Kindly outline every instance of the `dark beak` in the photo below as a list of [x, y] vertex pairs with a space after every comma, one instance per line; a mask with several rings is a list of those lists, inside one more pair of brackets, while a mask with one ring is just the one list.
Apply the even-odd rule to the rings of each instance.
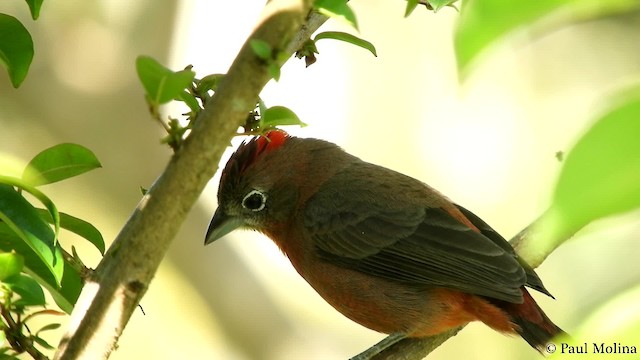
[[242, 226], [244, 223], [240, 218], [227, 215], [220, 207], [218, 207], [210, 224], [206, 235], [204, 244], [207, 245], [221, 238], [225, 235]]

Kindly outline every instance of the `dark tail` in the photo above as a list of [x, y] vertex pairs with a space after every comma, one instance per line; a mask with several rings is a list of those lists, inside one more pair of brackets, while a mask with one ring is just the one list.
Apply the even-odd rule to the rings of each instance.
[[540, 352], [544, 352], [546, 346], [552, 338], [566, 333], [549, 319], [524, 287], [522, 289], [524, 301], [520, 304], [502, 302], [500, 306], [510, 317], [512, 321], [516, 326], [514, 330], [533, 347]]

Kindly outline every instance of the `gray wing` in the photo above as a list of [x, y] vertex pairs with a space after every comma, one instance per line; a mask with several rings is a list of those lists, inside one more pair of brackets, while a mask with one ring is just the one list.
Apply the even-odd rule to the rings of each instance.
[[[515, 303], [523, 302], [521, 288], [527, 281], [527, 274], [506, 241], [506, 246], [466, 226], [443, 208], [420, 205], [419, 196], [425, 196], [424, 184], [407, 176], [367, 163], [361, 163], [332, 177], [307, 203], [304, 214], [304, 223], [316, 246], [318, 255], [326, 261], [371, 275], [402, 283], [420, 286], [439, 286]], [[356, 173], [377, 174], [375, 178], [352, 175], [355, 169]], [[396, 192], [405, 190], [401, 196]]]

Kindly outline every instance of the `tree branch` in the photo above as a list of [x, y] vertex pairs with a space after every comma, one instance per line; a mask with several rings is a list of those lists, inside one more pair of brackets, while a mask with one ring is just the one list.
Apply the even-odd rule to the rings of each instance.
[[[574, 233], [557, 234], [559, 238], [553, 239], [541, 239], [546, 237], [547, 233], [543, 234], [541, 229], [546, 225], [548, 212], [547, 212], [540, 217], [512, 238], [510, 242], [520, 257], [528, 263], [534, 268], [538, 267], [558, 246], [571, 237]], [[465, 327], [463, 326], [434, 336], [423, 338], [405, 338], [397, 342], [370, 358], [372, 360], [419, 360], [424, 358], [444, 342], [455, 335]], [[550, 241], [539, 241], [541, 240], [552, 240]]]
[[26, 352], [35, 360], [49, 360], [46, 356], [36, 348], [33, 339], [23, 334], [22, 329], [25, 325], [21, 322], [18, 316], [18, 323], [14, 320], [10, 310], [0, 305], [0, 313], [5, 323], [6, 328], [4, 329], [6, 340], [10, 344], [12, 349], [18, 353]]
[[308, 15], [300, 29], [294, 36], [294, 37], [287, 47], [284, 52], [292, 54], [301, 48], [304, 43], [318, 30], [320, 26], [324, 24], [328, 19], [328, 17], [312, 10]]
[[[117, 341], [149, 284], [176, 233], [207, 183], [214, 174], [223, 152], [256, 103], [259, 93], [270, 79], [266, 64], [255, 55], [247, 40], [215, 93], [195, 122], [192, 132], [172, 158], [165, 170], [142, 199], [97, 268], [91, 279], [86, 283], [72, 314], [69, 328], [60, 343], [55, 359], [77, 359], [81, 358], [106, 359], [114, 349]], [[267, 42], [276, 51], [289, 50], [294, 46], [290, 43], [302, 25], [311, 8], [312, 0], [271, 0], [266, 6], [258, 26], [249, 39], [260, 39]]]

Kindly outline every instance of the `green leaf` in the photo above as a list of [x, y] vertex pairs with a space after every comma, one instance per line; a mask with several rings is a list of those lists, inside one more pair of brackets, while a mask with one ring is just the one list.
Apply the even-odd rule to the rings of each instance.
[[26, 323], [30, 321], [36, 317], [40, 317], [45, 315], [56, 316], [63, 316], [66, 314], [65, 313], [52, 309], [48, 309], [44, 309], [31, 312], [26, 316], [22, 318], [23, 323]]
[[56, 349], [46, 341], [43, 339], [37, 336], [32, 336], [31, 339], [38, 344], [43, 347], [49, 350], [51, 350]]
[[21, 273], [20, 275], [7, 281], [6, 283], [14, 292], [20, 296], [20, 299], [14, 302], [15, 305], [22, 306], [44, 306], [46, 303], [44, 292], [38, 282], [32, 278]]
[[571, 228], [577, 229], [594, 220], [603, 217], [628, 211], [640, 207], [640, 90], [637, 90], [603, 116], [582, 136], [574, 147], [566, 156], [554, 194], [552, 208], [556, 209]]
[[281, 70], [280, 71], [280, 66], [274, 62], [273, 62], [268, 65], [268, 70], [269, 74], [275, 81], [279, 81]]
[[405, 16], [405, 18], [411, 15], [412, 13], [419, 4], [419, 0], [407, 0], [407, 3], [404, 16]]
[[314, 63], [315, 63], [317, 59], [314, 55], [319, 53], [316, 47], [315, 41], [308, 38], [303, 44], [294, 54], [298, 59], [304, 58], [306, 66], [308, 67]]
[[82, 289], [82, 281], [80, 276], [77, 271], [63, 260], [62, 253], [58, 245], [54, 254], [56, 261], [56, 265], [60, 264], [63, 270], [63, 274], [61, 284], [57, 281], [46, 262], [43, 262], [36, 252], [13, 231], [6, 223], [0, 222], [0, 250], [5, 252], [14, 251], [24, 257], [25, 261], [25, 268], [22, 270], [32, 277], [49, 291], [58, 306], [67, 313], [71, 313]]
[[[0, 234], [7, 238], [0, 241], [11, 240], [8, 246], [0, 247], [2, 251], [9, 252], [14, 250], [25, 258], [25, 266], [30, 267], [43, 264], [54, 280], [56, 285], [59, 285], [63, 275], [64, 267], [61, 251], [55, 244], [55, 235], [51, 228], [39, 215], [36, 209], [20, 194], [8, 185], [0, 184], [0, 230], [5, 230]], [[12, 233], [15, 237], [8, 236]]]
[[272, 60], [273, 51], [270, 45], [266, 41], [259, 39], [253, 39], [249, 42], [251, 47], [256, 56], [263, 60], [267, 61]]
[[[103, 256], [104, 255], [105, 249], [105, 242], [99, 230], [95, 226], [88, 222], [78, 218], [62, 212], [60, 212], [60, 227], [68, 230], [78, 235], [87, 240], [97, 248]], [[37, 209], [41, 217], [46, 221], [52, 223], [53, 221], [48, 211], [44, 209]]]
[[5, 280], [14, 276], [18, 275], [21, 271], [24, 265], [24, 258], [20, 255], [11, 251], [10, 253], [0, 253], [0, 282], [5, 282]]
[[180, 94], [191, 85], [196, 74], [190, 70], [183, 70], [174, 72], [160, 64], [158, 61], [148, 56], [139, 56], [136, 60], [136, 70], [151, 103], [158, 105], [168, 102], [179, 97]]
[[26, 181], [35, 186], [53, 183], [59, 181], [76, 176], [94, 169], [101, 167], [101, 164], [95, 155], [88, 149], [80, 145], [71, 143], [62, 143], [46, 149], [37, 154], [28, 164], [23, 173], [22, 178]]
[[377, 57], [377, 53], [375, 48], [373, 44], [365, 40], [348, 33], [340, 32], [329, 31], [320, 33], [315, 36], [314, 41], [317, 41], [323, 39], [333, 39], [342, 41], [347, 42], [365, 49], [370, 51], [373, 55]]
[[197, 89], [199, 93], [204, 93], [210, 90], [216, 91], [219, 83], [226, 74], [210, 74], [197, 81]]
[[[59, 232], [60, 222], [60, 217], [57, 208], [53, 202], [43, 193], [32, 185], [33, 184], [28, 183], [21, 179], [5, 176], [0, 176], [0, 185], [4, 184], [21, 188], [21, 189], [26, 191], [38, 199], [48, 210], [53, 221], [54, 226], [54, 230], [53, 245], [57, 241], [57, 237]], [[2, 210], [0, 208], [0, 213]]]
[[429, 0], [429, 4], [433, 7], [433, 12], [437, 12], [441, 9], [447, 6], [453, 6], [452, 4], [459, 0]]
[[297, 115], [291, 110], [285, 107], [281, 106], [274, 106], [267, 109], [262, 113], [261, 120], [261, 127], [267, 128], [280, 126], [287, 125], [298, 125], [302, 127], [307, 125], [299, 119]]
[[26, 76], [33, 58], [34, 51], [32, 39], [28, 31], [19, 20], [11, 16], [0, 13], [0, 63], [3, 63], [7, 69], [11, 81], [14, 88], [18, 88], [24, 80]]
[[260, 115], [262, 115], [266, 112], [267, 108], [267, 107], [263, 100], [259, 97], [258, 100], [257, 107]]
[[351, 9], [347, 3], [347, 0], [316, 0], [314, 6], [317, 11], [322, 14], [345, 22], [350, 25], [356, 29], [358, 29], [358, 26], [356, 16], [352, 9]]
[[41, 7], [43, 2], [43, 0], [25, 0], [29, 6], [30, 10], [33, 20], [37, 20], [39, 16]]
[[38, 336], [41, 332], [54, 330], [60, 328], [62, 324], [58, 323], [52, 323], [44, 326], [37, 331], [35, 335]]
[[74, 268], [65, 261], [64, 264], [64, 269], [62, 281], [60, 287], [53, 287], [50, 282], [46, 282], [43, 284], [51, 294], [56, 303], [62, 310], [68, 314], [70, 314], [83, 288], [84, 282], [81, 276], [75, 268]]
[[[0, 360], [21, 360], [19, 357], [12, 355], [7, 354], [0, 352]], [[0, 340], [1, 340], [5, 339], [4, 332], [0, 332], [2, 335], [1, 337], [0, 335]], [[3, 343], [4, 343], [4, 341], [0, 342]]]
[[174, 99], [176, 100], [184, 102], [190, 109], [192, 112], [196, 113], [200, 111], [201, 110], [200, 105], [195, 97], [188, 92], [187, 91], [183, 91]]
[[553, 13], [564, 15], [554, 17], [552, 22], [546, 21], [544, 30], [549, 30], [572, 21], [583, 21], [589, 18], [599, 17], [640, 7], [640, 2], [636, 0], [546, 0], [524, 1], [498, 0], [465, 0], [462, 5], [460, 16], [455, 33], [454, 42], [458, 68], [463, 77], [467, 74], [470, 63], [485, 49], [501, 38], [519, 28], [528, 26]]

